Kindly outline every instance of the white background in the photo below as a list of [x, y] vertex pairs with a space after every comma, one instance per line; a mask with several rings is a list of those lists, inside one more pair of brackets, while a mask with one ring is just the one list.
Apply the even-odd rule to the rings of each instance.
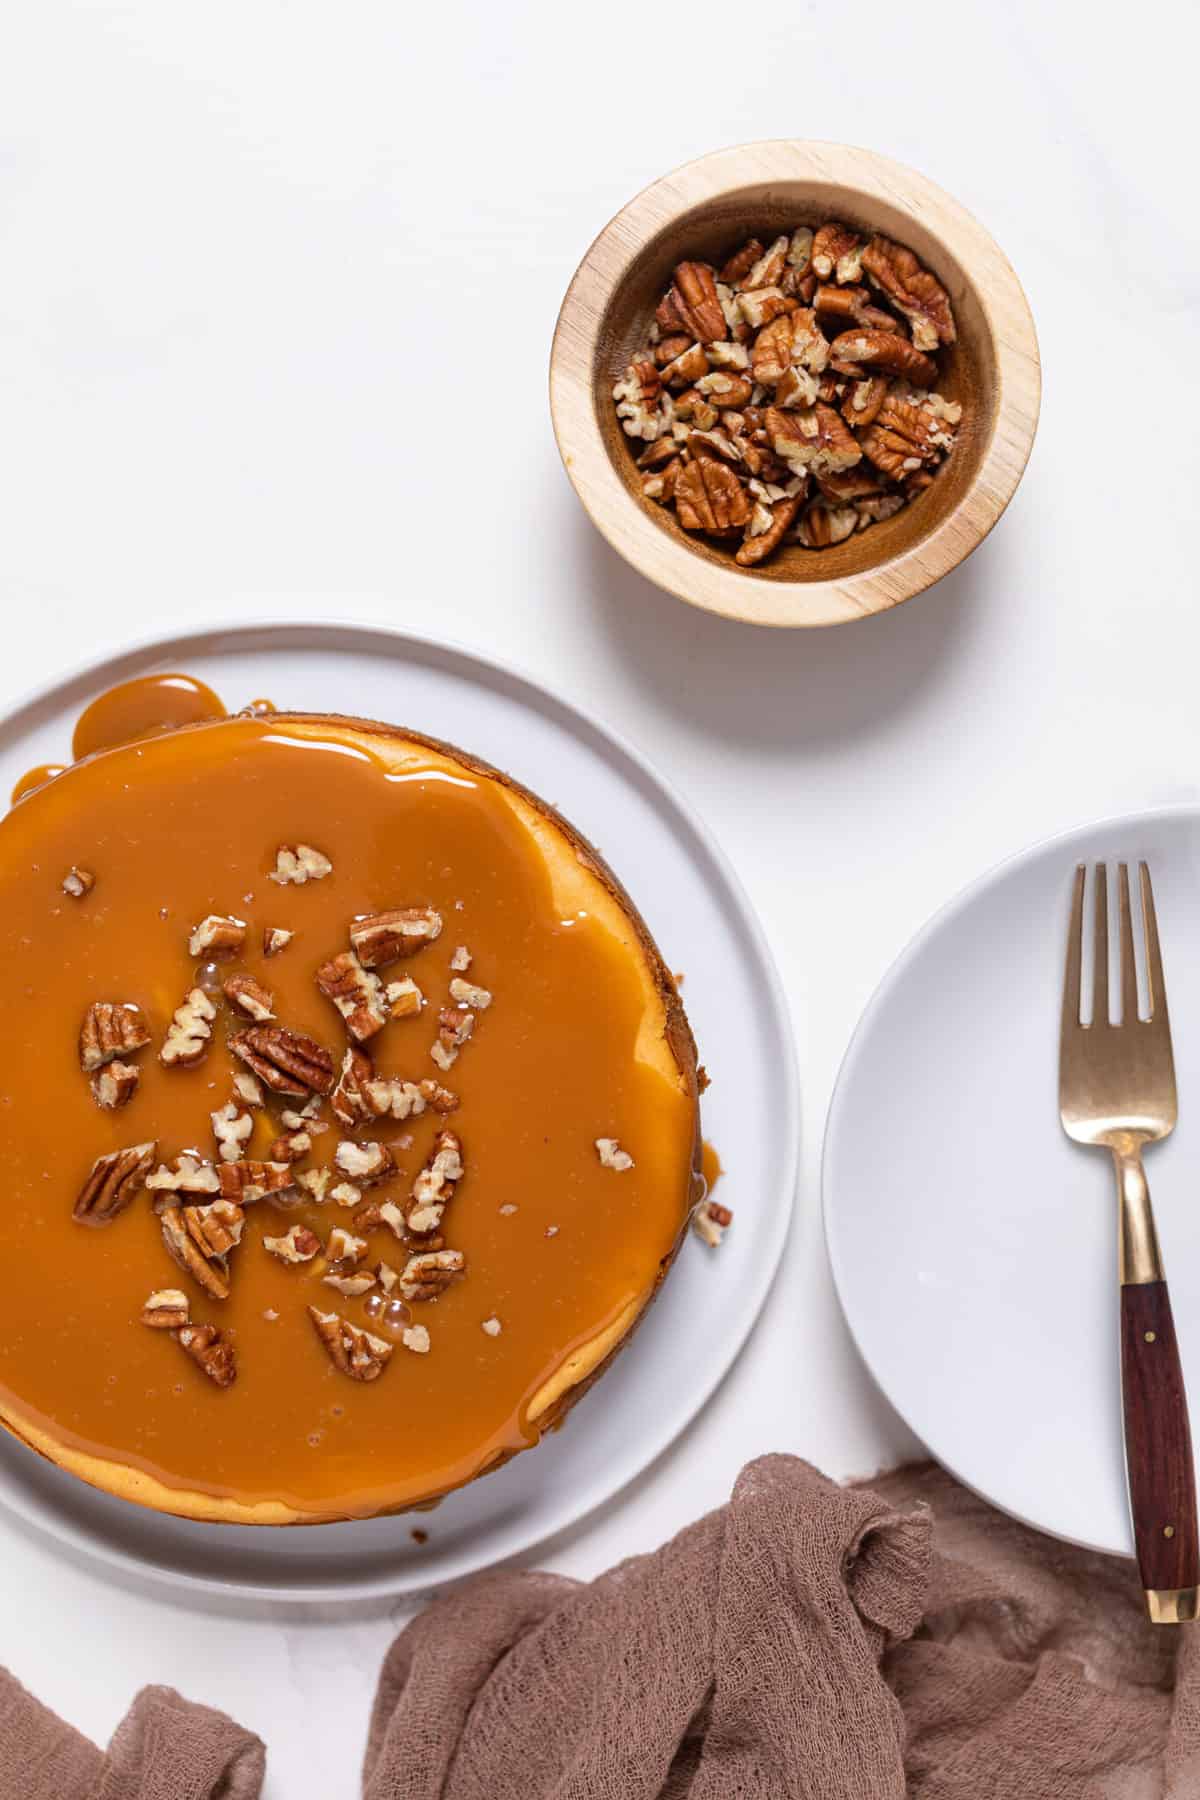
[[[683, 12], [615, 1], [587, 12], [559, 4], [437, 6], [9, 0], [0, 29], [0, 700], [123, 636], [231, 615], [339, 615], [402, 623], [499, 652], [596, 710], [643, 747], [713, 824], [760, 909], [794, 1005], [803, 1075], [807, 1159], [796, 1229], [766, 1313], [739, 1365], [688, 1438], [606, 1512], [547, 1549], [544, 1561], [581, 1576], [649, 1546], [725, 1495], [740, 1463], [762, 1449], [791, 1448], [836, 1473], [864, 1472], [916, 1448], [855, 1360], [830, 1287], [816, 1204], [821, 1125], [838, 1061], [858, 1012], [893, 955], [942, 898], [1001, 855], [1088, 816], [1195, 794], [1200, 634], [1188, 550], [1195, 504], [1200, 228], [1194, 203], [1195, 29], [1183, 5], [1143, 4], [1114, 31], [1094, 9], [1039, 4], [732, 8], [696, 0]], [[1026, 479], [1001, 526], [963, 569], [894, 615], [825, 634], [772, 635], [693, 613], [626, 570], [589, 527], [557, 463], [544, 393], [548, 349], [560, 296], [591, 237], [632, 193], [679, 162], [728, 142], [787, 135], [850, 139], [907, 161], [949, 189], [990, 227], [1026, 285], [1040, 333], [1046, 381], [1041, 430]], [[1, 1518], [0, 1660], [81, 1728], [104, 1741], [139, 1683], [160, 1679], [233, 1712], [270, 1741], [269, 1796], [351, 1796], [375, 1672], [396, 1617], [238, 1613], [173, 1603], [70, 1563]]]

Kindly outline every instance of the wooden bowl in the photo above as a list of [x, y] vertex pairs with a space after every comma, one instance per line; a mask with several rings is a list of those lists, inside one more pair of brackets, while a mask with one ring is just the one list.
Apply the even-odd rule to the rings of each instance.
[[[780, 140], [724, 149], [692, 162], [648, 187], [616, 215], [587, 252], [563, 301], [552, 348], [549, 391], [555, 431], [567, 473], [592, 520], [617, 551], [649, 579], [692, 604], [736, 619], [777, 626], [815, 626], [845, 622], [887, 609], [921, 592], [961, 562], [990, 531], [1015, 491], [1032, 447], [1040, 403], [1040, 368], [1034, 322], [1018, 279], [998, 246], [970, 214], [926, 178], [873, 152], [835, 144]], [[656, 305], [681, 258], [722, 260], [752, 234], [766, 242], [786, 229], [831, 218], [888, 236], [911, 248], [949, 290], [957, 326], [957, 343], [938, 353], [940, 393], [964, 405], [957, 443], [934, 484], [895, 516], [821, 552], [789, 544], [756, 569], [741, 569], [730, 550], [681, 529], [673, 511], [643, 497], [635, 457], [641, 445], [625, 437], [616, 416], [611, 387], [646, 340]]]

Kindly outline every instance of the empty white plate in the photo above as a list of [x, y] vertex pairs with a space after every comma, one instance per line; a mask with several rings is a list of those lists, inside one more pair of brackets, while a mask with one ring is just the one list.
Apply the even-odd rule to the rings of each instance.
[[934, 917], [893, 966], [863, 1016], [841, 1069], [827, 1127], [823, 1181], [826, 1228], [836, 1284], [857, 1345], [891, 1402], [947, 1469], [1007, 1512], [1063, 1538], [1114, 1553], [1132, 1554], [1123, 1459], [1119, 1378], [1115, 1184], [1108, 1155], [1072, 1145], [1061, 1131], [1057, 1107], [1058, 1021], [1071, 886], [1076, 863], [1147, 860], [1153, 877], [1179, 1083], [1180, 1123], [1168, 1142], [1147, 1152], [1147, 1165], [1191, 1401], [1193, 1438], [1200, 1441], [1200, 811], [1187, 805], [1106, 821], [1035, 847], [987, 875]]

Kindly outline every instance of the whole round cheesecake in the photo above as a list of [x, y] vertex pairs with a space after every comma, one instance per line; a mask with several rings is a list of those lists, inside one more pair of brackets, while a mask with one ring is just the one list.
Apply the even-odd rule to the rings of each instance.
[[698, 1085], [694, 1045], [671, 977], [634, 906], [600, 856], [547, 804], [461, 750], [383, 725], [332, 716], [281, 714], [200, 724], [91, 755], [22, 800], [0, 824], [0, 1041], [9, 1047], [0, 1083], [5, 1190], [0, 1216], [0, 1422], [40, 1452], [94, 1485], [160, 1510], [213, 1521], [283, 1524], [366, 1516], [431, 1501], [537, 1442], [626, 1341], [669, 1268], [698, 1194]]

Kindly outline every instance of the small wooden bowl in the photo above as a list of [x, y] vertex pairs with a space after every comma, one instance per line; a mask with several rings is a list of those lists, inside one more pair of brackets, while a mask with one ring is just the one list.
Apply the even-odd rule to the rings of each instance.
[[[875, 153], [842, 145], [780, 140], [716, 151], [659, 180], [632, 200], [600, 234], [581, 263], [561, 308], [551, 355], [550, 392], [555, 433], [567, 473], [592, 520], [617, 551], [651, 580], [692, 604], [740, 620], [777, 626], [815, 626], [845, 622], [887, 609], [924, 590], [963, 560], [995, 525], [1019, 482], [1035, 436], [1040, 400], [1040, 369], [1034, 321], [1016, 275], [995, 242], [965, 210], [926, 178]], [[938, 391], [964, 405], [956, 446], [933, 486], [893, 517], [821, 552], [790, 544], [754, 570], [737, 566], [731, 550], [682, 530], [673, 511], [644, 498], [634, 458], [641, 446], [625, 436], [616, 417], [611, 388], [642, 345], [675, 264], [686, 257], [721, 261], [752, 234], [767, 242], [783, 230], [832, 218], [910, 247], [948, 289], [954, 309], [958, 342], [939, 353]]]

